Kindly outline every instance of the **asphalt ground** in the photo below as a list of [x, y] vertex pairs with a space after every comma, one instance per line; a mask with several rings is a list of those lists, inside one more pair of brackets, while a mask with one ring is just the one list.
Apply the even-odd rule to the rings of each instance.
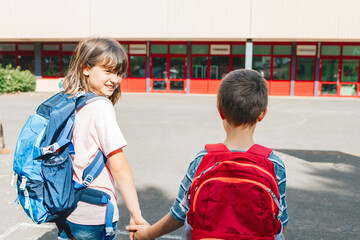
[[[275, 149], [286, 165], [287, 179], [287, 200], [290, 222], [288, 226], [287, 239], [305, 239], [320, 240], [337, 239], [360, 239], [360, 105], [360, 99], [342, 98], [316, 98], [270, 97], [268, 114], [258, 126], [254, 136], [256, 142]], [[206, 143], [214, 143], [223, 141], [225, 136], [216, 108], [216, 95], [140, 94], [125, 93], [120, 101], [115, 107], [119, 125], [129, 144], [124, 151], [133, 170], [143, 215], [150, 223], [154, 223], [168, 212], [176, 196], [180, 183], [190, 162]], [[35, 112], [37, 105], [52, 95], [37, 93], [0, 95], [0, 115], [3, 123], [6, 147], [12, 151], [7, 155], [0, 155], [0, 239], [56, 239], [56, 231], [53, 224], [36, 225], [26, 216], [21, 208], [16, 211], [15, 198], [15, 191], [10, 185], [12, 174], [12, 163], [16, 140], [28, 116]], [[127, 239], [125, 228], [129, 219], [127, 210], [119, 196], [120, 219], [118, 223], [118, 239]], [[179, 230], [160, 239], [178, 239], [182, 231]]]

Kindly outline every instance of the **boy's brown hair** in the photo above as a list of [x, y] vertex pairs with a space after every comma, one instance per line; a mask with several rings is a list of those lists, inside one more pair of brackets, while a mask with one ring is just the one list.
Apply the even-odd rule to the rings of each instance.
[[234, 127], [243, 126], [252, 126], [257, 123], [257, 119], [267, 106], [268, 100], [268, 89], [265, 80], [257, 71], [245, 69], [238, 69], [240, 70], [235, 70], [227, 74], [222, 80], [218, 90], [217, 99], [218, 108], [223, 114], [226, 120]]

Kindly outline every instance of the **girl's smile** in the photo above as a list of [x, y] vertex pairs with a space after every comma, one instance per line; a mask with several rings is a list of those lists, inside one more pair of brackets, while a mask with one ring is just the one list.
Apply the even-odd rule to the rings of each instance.
[[121, 73], [113, 72], [110, 70], [106, 68], [98, 66], [94, 66], [94, 67], [84, 69], [84, 75], [89, 77], [89, 80], [91, 85], [94, 89], [94, 90], [99, 92], [108, 97], [110, 97], [113, 93], [119, 86], [121, 82], [122, 78], [122, 77]]

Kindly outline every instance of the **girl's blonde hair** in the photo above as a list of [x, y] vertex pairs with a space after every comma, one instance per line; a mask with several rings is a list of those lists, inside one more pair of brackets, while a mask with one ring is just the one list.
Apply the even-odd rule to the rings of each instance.
[[[75, 96], [78, 91], [85, 91], [86, 93], [93, 92], [97, 94], [103, 94], [96, 91], [91, 85], [88, 77], [84, 76], [83, 71], [85, 67], [91, 68], [95, 66], [103, 67], [117, 73], [126, 73], [128, 62], [127, 55], [123, 47], [116, 40], [105, 38], [89, 38], [81, 41], [75, 49], [75, 54], [71, 58], [68, 72], [63, 82], [63, 86], [66, 93]], [[121, 90], [120, 85], [108, 99], [114, 104], [117, 102], [121, 95]]]

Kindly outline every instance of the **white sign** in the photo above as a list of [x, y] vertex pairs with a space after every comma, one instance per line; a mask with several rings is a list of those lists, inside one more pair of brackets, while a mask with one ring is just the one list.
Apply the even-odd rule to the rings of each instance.
[[296, 55], [299, 56], [316, 56], [316, 45], [297, 45], [297, 50]]
[[217, 45], [213, 44], [211, 45], [211, 49], [210, 51], [211, 55], [230, 55], [230, 45]]
[[129, 53], [132, 54], [146, 54], [146, 44], [130, 44]]

